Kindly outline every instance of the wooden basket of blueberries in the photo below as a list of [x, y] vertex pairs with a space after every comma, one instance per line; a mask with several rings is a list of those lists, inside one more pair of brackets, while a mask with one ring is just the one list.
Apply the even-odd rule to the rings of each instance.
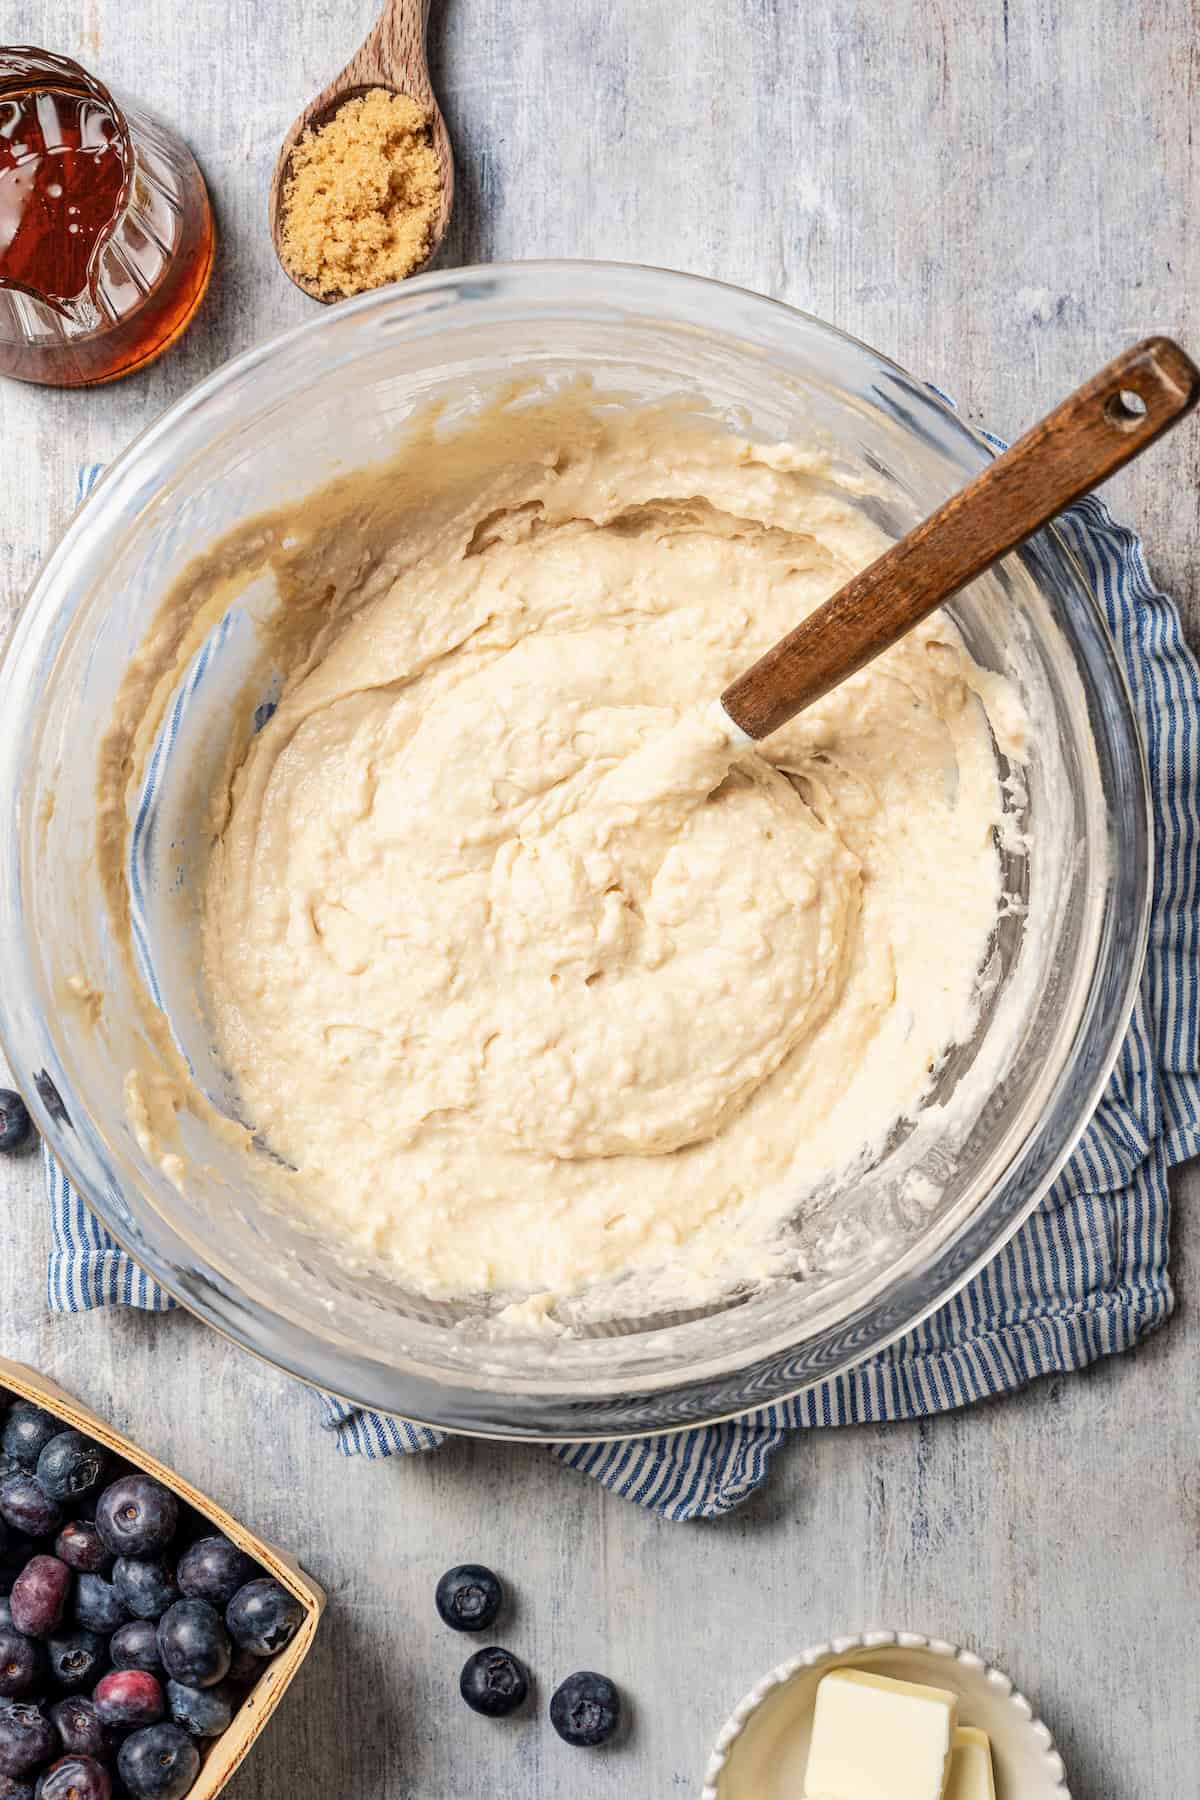
[[0, 1359], [0, 1800], [183, 1800], [213, 1800], [244, 1759], [312, 1645], [325, 1594], [291, 1559], [251, 1535], [218, 1506], [31, 1369]]

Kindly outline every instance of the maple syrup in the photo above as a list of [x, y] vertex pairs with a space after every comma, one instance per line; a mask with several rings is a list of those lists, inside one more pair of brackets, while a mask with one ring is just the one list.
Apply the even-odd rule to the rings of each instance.
[[53, 385], [74, 386], [107, 381], [140, 367], [163, 351], [185, 329], [204, 293], [213, 263], [213, 228], [207, 193], [196, 163], [180, 140], [149, 119], [121, 110], [106, 89], [72, 61], [31, 47], [0, 49], [0, 374]]

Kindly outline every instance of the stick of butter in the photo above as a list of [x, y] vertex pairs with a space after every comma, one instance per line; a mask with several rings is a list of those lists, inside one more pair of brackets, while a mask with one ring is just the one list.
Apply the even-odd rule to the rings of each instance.
[[836, 1800], [943, 1800], [957, 1718], [957, 1698], [947, 1691], [848, 1668], [833, 1671], [819, 1682], [804, 1790], [805, 1800], [836, 1796]]
[[949, 1773], [944, 1800], [996, 1800], [990, 1744], [987, 1734], [976, 1727], [958, 1726], [954, 1732]]

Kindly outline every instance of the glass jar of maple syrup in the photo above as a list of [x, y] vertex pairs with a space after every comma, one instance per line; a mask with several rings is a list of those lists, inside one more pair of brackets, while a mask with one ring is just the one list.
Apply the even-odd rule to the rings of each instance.
[[213, 226], [207, 191], [195, 160], [180, 139], [143, 115], [120, 108], [106, 88], [72, 61], [38, 48], [0, 46], [0, 374], [61, 387], [106, 382], [142, 366], [166, 348], [188, 325], [206, 289], [213, 258]]

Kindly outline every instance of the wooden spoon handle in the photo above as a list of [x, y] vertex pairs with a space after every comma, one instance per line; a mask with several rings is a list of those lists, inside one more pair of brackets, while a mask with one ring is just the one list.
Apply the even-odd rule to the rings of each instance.
[[426, 103], [432, 98], [426, 58], [426, 32], [431, 0], [385, 0], [381, 16], [337, 81], [340, 89], [379, 84], [392, 87]]
[[728, 717], [754, 740], [766, 736], [891, 645], [922, 619], [1071, 503], [1134, 458], [1200, 400], [1200, 372], [1181, 348], [1169, 339], [1155, 336], [1124, 352], [1063, 402], [959, 492], [836, 593], [725, 690], [720, 699]]

